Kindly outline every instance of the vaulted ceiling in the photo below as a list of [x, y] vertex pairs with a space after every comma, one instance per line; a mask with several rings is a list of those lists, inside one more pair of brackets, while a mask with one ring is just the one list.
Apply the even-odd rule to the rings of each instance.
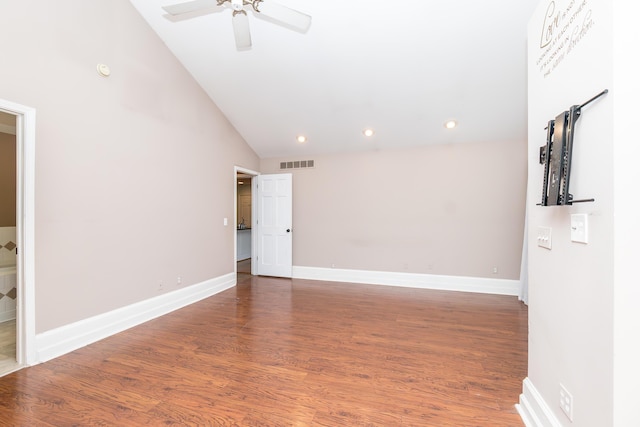
[[[474, 143], [486, 141], [506, 141], [521, 142], [526, 139], [526, 37], [528, 20], [539, 0], [406, 0], [402, 1], [358, 0], [269, 0], [312, 15], [312, 25], [306, 33], [296, 32], [249, 12], [249, 22], [253, 45], [250, 50], [238, 51], [235, 46], [230, 8], [216, 6], [216, 0], [211, 0], [211, 9], [187, 15], [185, 19], [170, 19], [162, 7], [181, 2], [177, 0], [129, 0], [227, 117], [246, 141], [262, 158], [344, 152], [449, 143]], [[445, 129], [446, 120], [457, 120], [457, 128]], [[373, 137], [365, 137], [362, 132], [366, 127], [375, 130]], [[301, 144], [295, 139], [304, 134], [308, 142]]]

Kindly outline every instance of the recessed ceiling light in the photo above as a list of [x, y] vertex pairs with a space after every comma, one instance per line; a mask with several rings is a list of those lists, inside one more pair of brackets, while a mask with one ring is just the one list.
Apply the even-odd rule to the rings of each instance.
[[368, 137], [369, 137], [373, 136], [375, 132], [374, 131], [373, 129], [364, 129], [363, 132], [364, 135]]
[[308, 140], [307, 139], [304, 135], [298, 135], [297, 137], [297, 141], [300, 143], [304, 143]]
[[454, 120], [450, 120], [445, 123], [445, 127], [448, 129], [452, 129], [456, 127], [457, 126], [457, 122]]

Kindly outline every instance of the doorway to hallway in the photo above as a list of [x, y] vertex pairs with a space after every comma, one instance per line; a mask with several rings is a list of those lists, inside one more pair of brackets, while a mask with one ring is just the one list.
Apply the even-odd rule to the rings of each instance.
[[235, 223], [234, 254], [236, 262], [236, 276], [256, 274], [252, 269], [252, 259], [254, 255], [255, 238], [253, 226], [256, 207], [253, 202], [253, 180], [258, 174], [258, 172], [236, 166], [234, 169], [235, 179], [234, 184], [234, 221]]
[[2, 284], [0, 304], [7, 308], [6, 313], [0, 315], [0, 321], [5, 320], [5, 326], [0, 333], [7, 339], [0, 346], [0, 352], [6, 355], [4, 364], [0, 366], [0, 376], [36, 362], [35, 343], [35, 304], [34, 297], [35, 289], [34, 278], [35, 266], [34, 259], [35, 249], [34, 245], [35, 167], [35, 109], [0, 99], [0, 113], [7, 123], [0, 124], [0, 130], [12, 130], [15, 136], [11, 138], [13, 167], [11, 173], [15, 182], [9, 192], [13, 193], [11, 214], [13, 220], [0, 219], [2, 223], [13, 222], [2, 227], [0, 262], [4, 264], [10, 260], [10, 265], [3, 265], [1, 278]]
[[[250, 259], [250, 270], [252, 275], [258, 275], [280, 277], [292, 277], [292, 196], [292, 174], [288, 173], [278, 174], [262, 174], [235, 166], [234, 171], [235, 184], [234, 191], [236, 227], [234, 250], [236, 258], [236, 262]], [[239, 183], [246, 180], [251, 177], [250, 207], [245, 200], [242, 206], [239, 197], [244, 191]], [[236, 265], [236, 275], [238, 272], [238, 265]], [[247, 222], [247, 216], [252, 219]]]
[[16, 318], [18, 294], [17, 289], [17, 227], [17, 168], [16, 115], [0, 111], [0, 374], [13, 371], [18, 367], [16, 351]]

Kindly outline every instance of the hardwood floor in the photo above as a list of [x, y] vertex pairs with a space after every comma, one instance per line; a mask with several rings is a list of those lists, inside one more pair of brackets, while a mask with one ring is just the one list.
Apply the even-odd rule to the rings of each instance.
[[523, 426], [514, 408], [527, 372], [527, 308], [513, 297], [324, 282], [243, 276], [237, 287], [51, 361], [0, 378], [0, 425], [45, 426], [135, 426], [139, 425], [252, 426]]
[[251, 274], [251, 258], [243, 260], [237, 262], [237, 273], [240, 274]]

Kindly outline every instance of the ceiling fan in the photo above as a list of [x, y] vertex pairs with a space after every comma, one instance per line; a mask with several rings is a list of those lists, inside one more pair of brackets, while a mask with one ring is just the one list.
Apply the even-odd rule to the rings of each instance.
[[196, 12], [203, 12], [214, 7], [224, 7], [228, 4], [233, 11], [232, 18], [233, 29], [235, 38], [236, 46], [237, 50], [246, 50], [251, 48], [251, 37], [248, 18], [245, 6], [250, 6], [249, 9], [275, 23], [300, 32], [306, 32], [309, 28], [311, 24], [311, 16], [279, 4], [270, 0], [194, 0], [188, 2], [162, 7], [171, 17], [177, 17]]

